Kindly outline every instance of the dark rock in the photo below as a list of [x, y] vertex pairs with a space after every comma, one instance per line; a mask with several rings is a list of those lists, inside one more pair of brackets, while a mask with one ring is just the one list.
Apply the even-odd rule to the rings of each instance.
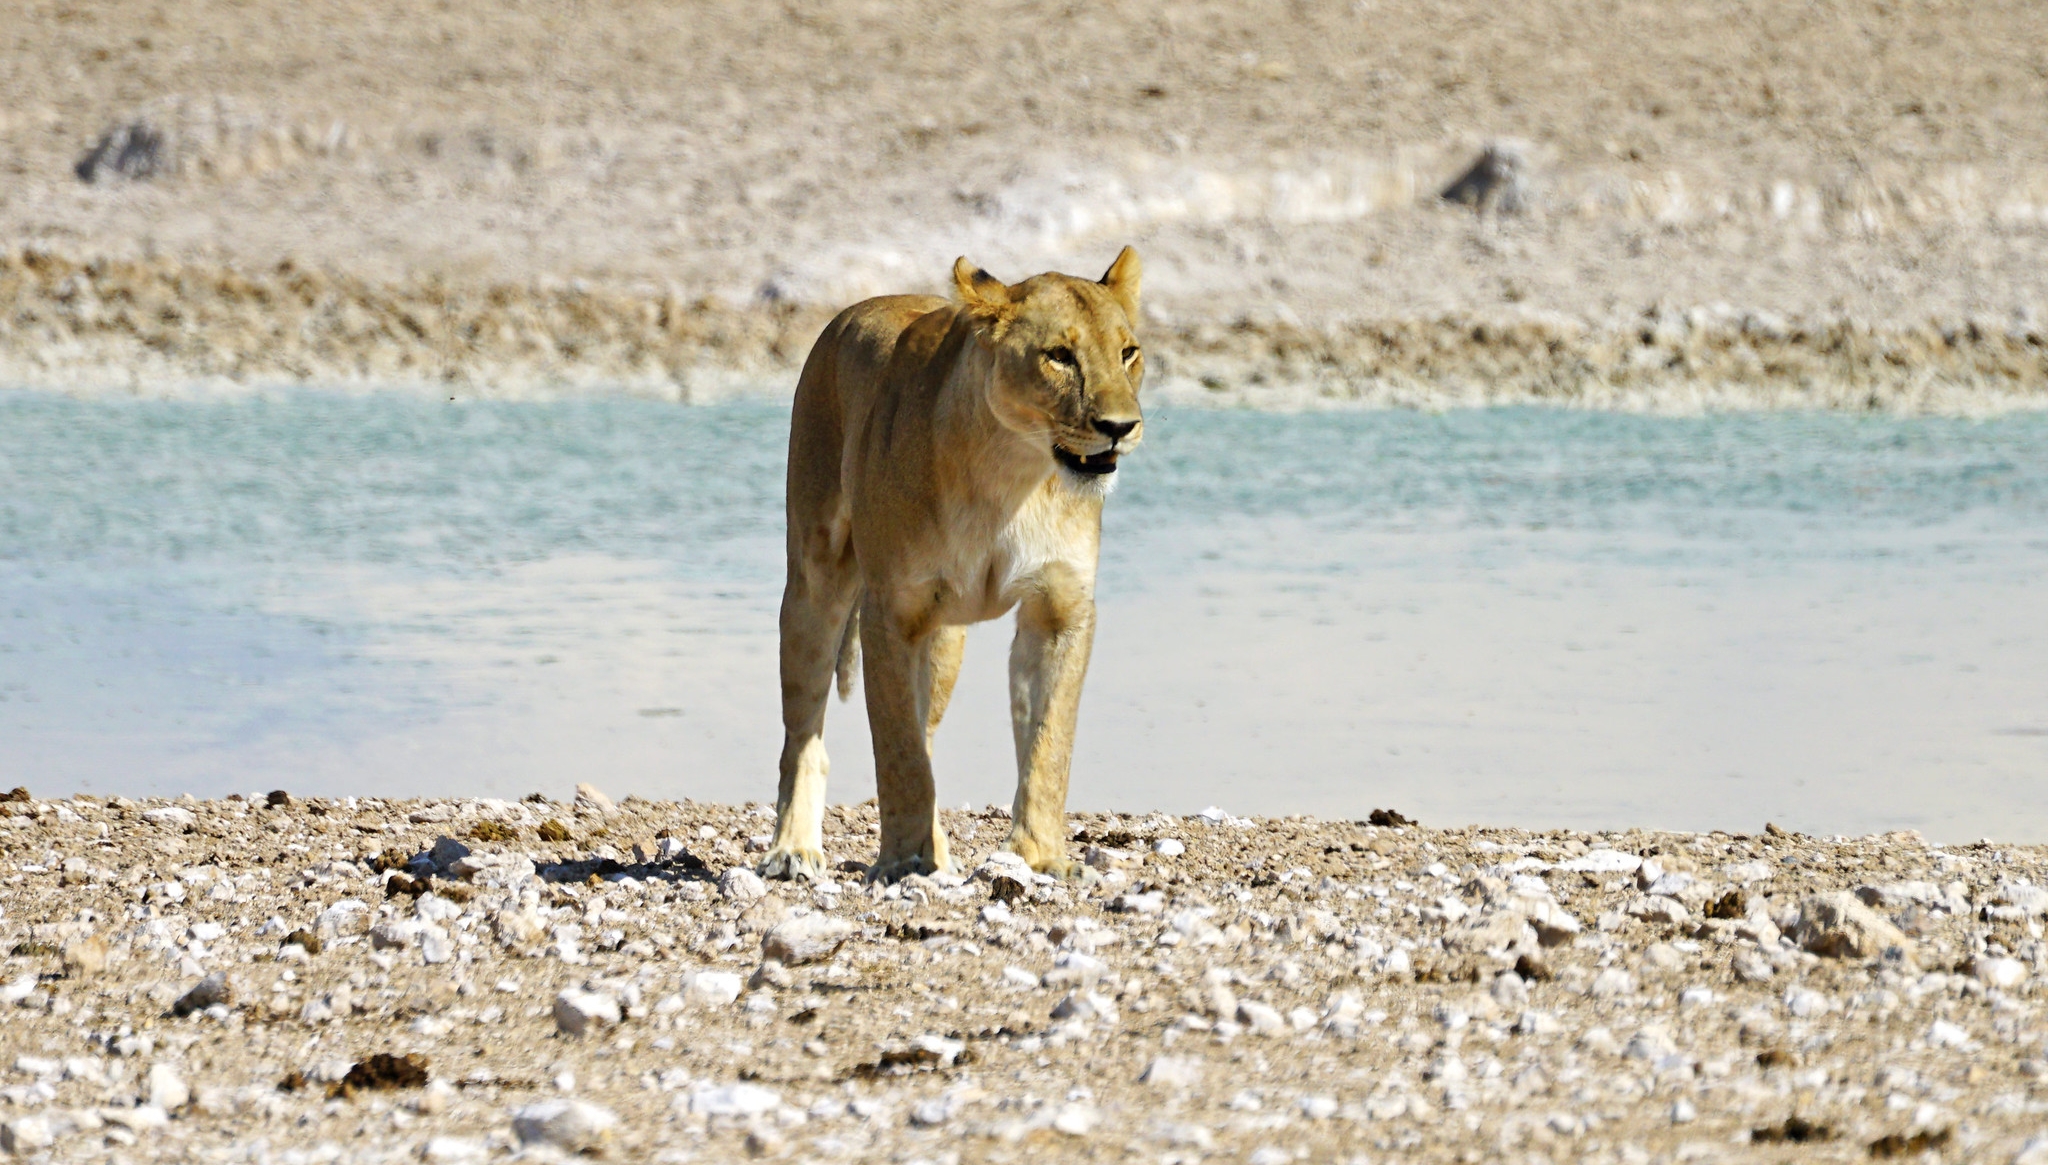
[[183, 1017], [219, 1004], [227, 1004], [231, 998], [231, 989], [225, 972], [217, 971], [207, 976], [173, 1003], [172, 1010], [175, 1015]]
[[1519, 214], [1528, 208], [1529, 193], [1525, 162], [1519, 149], [1505, 144], [1495, 143], [1487, 146], [1469, 168], [1442, 191], [1441, 196], [1445, 201], [1467, 206], [1482, 212], [1489, 210], [1503, 214]]
[[146, 121], [138, 121], [108, 129], [74, 166], [76, 177], [87, 183], [95, 183], [104, 172], [133, 180], [148, 180], [169, 169], [169, 152], [164, 134]]

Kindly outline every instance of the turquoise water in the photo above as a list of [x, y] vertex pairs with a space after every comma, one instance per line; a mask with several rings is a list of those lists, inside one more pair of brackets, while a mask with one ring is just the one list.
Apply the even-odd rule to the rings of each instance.
[[[1585, 824], [1748, 824], [1776, 812], [1829, 832], [1898, 826], [2048, 836], [2048, 820], [1999, 807], [2048, 777], [2048, 636], [2032, 586], [2048, 565], [2048, 415], [1978, 421], [1763, 412], [1683, 418], [1531, 409], [1285, 413], [1157, 409], [1109, 507], [1101, 588], [1104, 616], [1076, 770], [1076, 804], [1339, 814], [1394, 800], [1443, 819]], [[773, 610], [779, 588], [785, 407], [761, 402], [692, 408], [629, 400], [488, 404], [306, 392], [231, 402], [94, 401], [0, 393], [0, 770], [39, 791], [222, 792], [269, 788], [506, 793], [596, 779], [619, 792], [730, 798], [769, 795], [774, 748]], [[940, 738], [959, 768], [949, 799], [1007, 800], [1008, 749], [995, 645], [971, 648], [969, 693], [992, 705]], [[834, 712], [840, 795], [867, 796], [859, 707]], [[1984, 804], [1936, 806], [1930, 783]]]

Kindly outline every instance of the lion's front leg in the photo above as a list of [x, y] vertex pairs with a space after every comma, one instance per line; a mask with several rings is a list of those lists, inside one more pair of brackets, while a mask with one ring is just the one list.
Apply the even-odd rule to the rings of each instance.
[[1020, 604], [1010, 660], [1012, 715], [1020, 779], [1013, 808], [1013, 827], [1006, 846], [1038, 871], [1067, 879], [1079, 875], [1083, 867], [1067, 858], [1065, 808], [1078, 705], [1092, 645], [1094, 610], [1093, 595], [1076, 588], [1065, 594], [1055, 587]]
[[914, 639], [904, 633], [899, 622], [889, 618], [882, 603], [871, 596], [863, 605], [860, 630], [865, 672], [864, 684], [875, 757], [881, 834], [879, 855], [868, 876], [874, 881], [889, 882], [914, 874], [939, 872], [951, 868], [947, 841], [938, 821], [928, 739], [932, 686], [932, 631]]

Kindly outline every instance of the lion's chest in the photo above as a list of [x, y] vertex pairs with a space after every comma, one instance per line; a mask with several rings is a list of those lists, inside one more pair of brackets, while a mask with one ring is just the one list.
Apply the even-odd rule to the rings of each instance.
[[1001, 617], [1027, 594], [1067, 586], [1079, 580], [1093, 580], [1095, 547], [1089, 528], [1055, 498], [1040, 495], [1006, 517], [984, 523], [979, 536], [957, 541], [952, 548], [943, 590], [948, 599], [942, 621], [949, 623], [978, 622]]

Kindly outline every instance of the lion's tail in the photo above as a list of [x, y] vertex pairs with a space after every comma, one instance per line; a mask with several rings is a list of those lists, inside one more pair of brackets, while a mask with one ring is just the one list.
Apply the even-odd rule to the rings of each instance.
[[850, 699], [854, 682], [859, 672], [860, 662], [859, 617], [859, 605], [857, 601], [847, 619], [838, 649], [836, 663], [837, 692], [842, 702]]

